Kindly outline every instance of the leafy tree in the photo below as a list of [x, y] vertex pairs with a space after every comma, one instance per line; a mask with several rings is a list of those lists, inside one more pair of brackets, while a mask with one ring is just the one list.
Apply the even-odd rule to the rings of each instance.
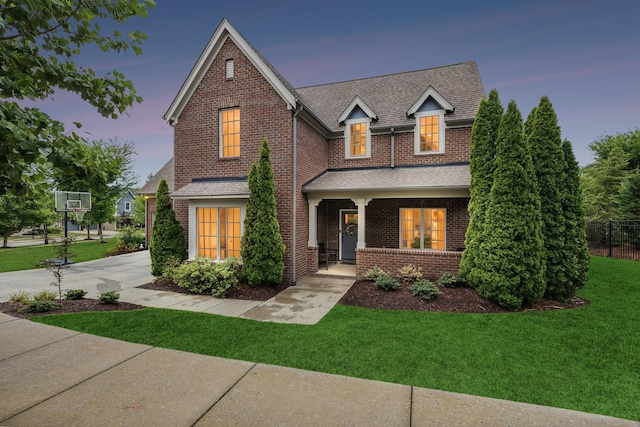
[[247, 212], [250, 219], [249, 223], [245, 222], [243, 257], [243, 274], [247, 279], [250, 286], [267, 285], [273, 285], [281, 283], [283, 279], [284, 267], [283, 257], [285, 248], [280, 231], [277, 216], [275, 189], [275, 185], [269, 147], [266, 138], [263, 141], [258, 163], [256, 167], [251, 169], [252, 175], [248, 180], [250, 195]]
[[560, 131], [556, 114], [548, 97], [543, 96], [538, 106], [528, 120], [526, 128], [530, 129], [528, 140], [539, 190], [541, 207], [541, 229], [546, 260], [546, 293], [547, 298], [565, 300], [572, 296], [572, 287], [567, 276], [568, 263], [566, 257], [565, 245], [566, 223], [563, 201], [566, 196], [565, 162]]
[[54, 177], [58, 188], [67, 191], [86, 191], [92, 193], [92, 209], [84, 215], [83, 225], [92, 224], [97, 224], [100, 239], [103, 243], [102, 223], [114, 221], [116, 201], [125, 190], [133, 185], [137, 180], [132, 164], [132, 155], [135, 154], [133, 143], [129, 142], [120, 143], [115, 139], [108, 142], [100, 141], [95, 141], [84, 147], [84, 159], [89, 168], [69, 166], [65, 173], [58, 172]]
[[584, 201], [585, 213], [589, 219], [595, 220], [618, 219], [619, 200], [618, 196], [622, 183], [628, 173], [629, 155], [624, 150], [621, 144], [616, 144], [611, 147], [610, 155], [607, 158], [599, 160], [583, 169], [582, 178], [582, 186], [584, 193]]
[[170, 201], [168, 185], [164, 177], [159, 183], [156, 195], [156, 214], [155, 221], [153, 225], [152, 236], [149, 248], [152, 266], [152, 274], [157, 277], [161, 276], [168, 261], [174, 258], [182, 262], [186, 257], [184, 230], [182, 226], [177, 220]]
[[51, 166], [64, 172], [69, 166], [88, 169], [89, 165], [83, 162], [83, 140], [74, 132], [67, 132], [63, 124], [36, 108], [28, 108], [18, 105], [21, 100], [42, 100], [52, 95], [59, 89], [77, 94], [95, 108], [104, 117], [116, 118], [135, 102], [142, 102], [131, 82], [116, 70], [99, 77], [93, 69], [77, 66], [73, 60], [84, 48], [95, 46], [104, 51], [125, 52], [131, 49], [137, 54], [141, 54], [140, 43], [147, 37], [137, 30], [124, 35], [119, 31], [108, 34], [99, 27], [110, 19], [119, 24], [135, 16], [147, 16], [147, 9], [155, 6], [154, 0], [87, 0], [49, 1], [15, 0], [10, 2], [2, 1], [0, 8], [0, 119], [0, 194], [32, 192], [46, 187], [46, 175]]
[[542, 240], [540, 228], [540, 199], [530, 151], [523, 137], [523, 127], [522, 118], [515, 102], [511, 101], [501, 121], [498, 133], [495, 173], [482, 234], [481, 252], [483, 256], [476, 259], [477, 268], [472, 269], [466, 280], [474, 285], [480, 295], [507, 308], [514, 309], [539, 302], [544, 292], [544, 262]]
[[618, 196], [619, 214], [620, 219], [627, 220], [640, 220], [640, 169], [636, 169], [625, 177], [621, 185]]
[[594, 153], [596, 163], [607, 159], [612, 156], [617, 155], [611, 151], [617, 146], [628, 156], [628, 163], [625, 169], [631, 171], [640, 168], [640, 129], [636, 129], [631, 131], [623, 133], [618, 133], [614, 135], [605, 135], [594, 141], [589, 145], [589, 149]]
[[496, 144], [500, 122], [503, 113], [503, 109], [499, 99], [498, 93], [495, 89], [490, 92], [488, 99], [482, 100], [472, 128], [470, 169], [471, 175], [469, 210], [470, 220], [465, 237], [465, 249], [462, 255], [459, 273], [461, 277], [466, 277], [475, 266], [477, 257], [481, 256], [480, 251], [482, 231], [485, 219], [485, 215], [489, 202], [489, 197], [492, 185], [495, 166]]
[[137, 195], [133, 201], [133, 220], [135, 225], [145, 227], [146, 225], [146, 201], [144, 197]]
[[11, 194], [0, 195], [0, 232], [3, 237], [3, 248], [8, 247], [8, 237], [12, 234], [28, 226], [39, 226], [46, 222], [51, 215], [51, 210], [44, 197], [38, 198], [23, 196], [18, 196]]
[[[566, 276], [570, 287], [566, 289], [567, 293], [563, 296], [567, 299], [575, 293], [575, 289], [581, 288], [587, 283], [590, 259], [590, 255], [586, 238], [586, 225], [585, 214], [582, 201], [582, 192], [580, 184], [580, 170], [570, 142], [566, 140], [562, 144], [564, 156], [564, 170], [563, 177], [565, 181], [565, 193], [563, 201], [563, 207], [565, 218], [565, 261], [567, 268]], [[558, 296], [562, 299], [563, 295]]]

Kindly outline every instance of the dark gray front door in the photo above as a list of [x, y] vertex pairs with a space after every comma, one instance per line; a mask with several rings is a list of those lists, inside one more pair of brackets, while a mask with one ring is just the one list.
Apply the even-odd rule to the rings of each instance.
[[341, 211], [342, 251], [341, 258], [345, 260], [356, 260], [356, 249], [358, 238], [358, 216], [357, 211]]

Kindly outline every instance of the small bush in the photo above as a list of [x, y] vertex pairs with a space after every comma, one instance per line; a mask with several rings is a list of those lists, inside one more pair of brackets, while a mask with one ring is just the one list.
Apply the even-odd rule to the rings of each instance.
[[448, 272], [444, 272], [438, 280], [438, 284], [445, 287], [452, 288], [459, 287], [463, 287], [466, 282], [456, 274]]
[[422, 279], [417, 281], [408, 288], [414, 296], [419, 296], [426, 300], [430, 300], [436, 297], [442, 293], [437, 287], [434, 283], [427, 279]]
[[373, 281], [375, 282], [379, 278], [383, 276], [389, 276], [389, 274], [385, 272], [382, 268], [378, 266], [374, 266], [374, 267], [366, 271], [364, 275], [364, 280]]
[[100, 303], [105, 304], [115, 304], [118, 300], [120, 296], [121, 295], [117, 292], [113, 291], [107, 291], [109, 292], [104, 292], [99, 295], [98, 300]]
[[31, 295], [29, 292], [23, 291], [19, 291], [18, 293], [10, 294], [9, 298], [9, 302], [16, 303], [24, 304], [28, 303], [31, 299]]
[[116, 245], [114, 246], [113, 251], [134, 251], [136, 250], [145, 244], [145, 236], [142, 230], [131, 227], [124, 227], [116, 236]]
[[57, 295], [56, 293], [52, 291], [42, 290], [33, 296], [34, 301], [52, 301], [56, 299]]
[[61, 234], [61, 228], [59, 227], [48, 227], [47, 229], [47, 233], [51, 235], [54, 234]]
[[55, 307], [60, 305], [52, 300], [35, 300], [30, 302], [21, 310], [32, 312], [46, 312], [50, 311]]
[[222, 262], [218, 263], [212, 260], [201, 257], [197, 257], [193, 261], [185, 263], [177, 267], [169, 269], [169, 277], [176, 284], [192, 293], [200, 294], [209, 293], [215, 297], [224, 298], [229, 289], [236, 286], [238, 282], [239, 268], [239, 264], [237, 258], [231, 257]]
[[80, 289], [76, 289], [72, 290], [67, 290], [65, 293], [65, 299], [68, 300], [79, 300], [83, 298], [87, 293], [87, 291]]
[[411, 283], [415, 282], [423, 277], [422, 273], [420, 268], [412, 264], [410, 264], [405, 266], [398, 270], [401, 278], [405, 283]]
[[379, 277], [375, 282], [376, 288], [386, 291], [396, 291], [399, 287], [399, 282], [394, 278], [388, 275], [384, 275]]

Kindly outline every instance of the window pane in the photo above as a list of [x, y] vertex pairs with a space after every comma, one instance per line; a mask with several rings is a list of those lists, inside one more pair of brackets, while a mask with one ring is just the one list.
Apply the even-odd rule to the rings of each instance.
[[444, 209], [425, 209], [425, 248], [429, 248], [441, 250], [445, 250], [445, 213]]
[[217, 257], [217, 226], [216, 222], [217, 218], [217, 208], [196, 208], [197, 223], [198, 225], [197, 230], [198, 234], [197, 238], [198, 246], [198, 255], [209, 258], [216, 259]]
[[438, 151], [439, 143], [439, 116], [427, 116], [420, 118], [420, 151]]
[[224, 259], [233, 256], [240, 258], [241, 225], [240, 216], [240, 208], [220, 208], [220, 259]]
[[400, 248], [420, 248], [420, 221], [421, 211], [418, 209], [400, 209], [401, 237]]
[[221, 123], [221, 131], [222, 157], [235, 157], [240, 156], [240, 109], [236, 107], [236, 109], [222, 110], [220, 115]]

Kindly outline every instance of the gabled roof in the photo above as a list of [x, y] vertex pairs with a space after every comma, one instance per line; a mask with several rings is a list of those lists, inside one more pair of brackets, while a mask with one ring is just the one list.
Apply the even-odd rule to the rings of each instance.
[[136, 197], [135, 196], [131, 189], [128, 189], [124, 190], [121, 196], [117, 201], [116, 204], [118, 203], [128, 194], [130, 195], [132, 199]]
[[181, 113], [196, 89], [226, 40], [230, 38], [283, 99], [290, 108], [295, 108], [297, 95], [291, 86], [233, 26], [225, 19], [223, 19], [210, 39], [169, 108], [163, 117], [169, 123], [176, 123]]
[[356, 95], [352, 101], [343, 112], [338, 119], [338, 122], [341, 123], [348, 119], [354, 108], [358, 107], [370, 118], [377, 121], [377, 115]]
[[174, 159], [172, 157], [137, 193], [141, 195], [154, 196], [157, 192], [158, 186], [162, 177], [166, 180], [170, 193], [174, 191]]
[[476, 62], [466, 62], [447, 66], [361, 79], [295, 89], [303, 102], [333, 133], [342, 133], [344, 126], [339, 124], [338, 120], [356, 96], [377, 114], [378, 120], [371, 128], [413, 127], [416, 119], [406, 114], [422, 99], [431, 96], [446, 109], [450, 110], [444, 120], [450, 125], [457, 123], [471, 123], [475, 117], [481, 101], [485, 95]]
[[431, 98], [435, 100], [441, 107], [447, 111], [453, 111], [454, 107], [441, 95], [430, 85], [427, 89], [413, 105], [411, 106], [407, 112], [407, 116], [415, 114], [427, 100], [427, 99]]

